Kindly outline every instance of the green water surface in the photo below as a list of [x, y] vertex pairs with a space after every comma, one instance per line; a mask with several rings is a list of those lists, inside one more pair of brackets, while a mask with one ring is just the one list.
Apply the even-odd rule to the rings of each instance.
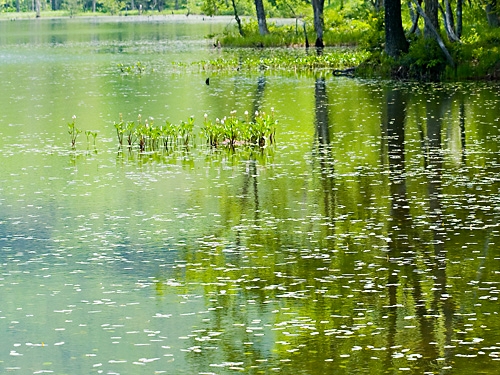
[[[0, 21], [0, 373], [27, 374], [344, 374], [498, 374], [500, 370], [500, 324], [498, 296], [500, 288], [500, 147], [500, 85], [493, 83], [418, 84], [354, 80], [322, 72], [307, 74], [237, 71], [224, 73], [205, 70], [192, 62], [261, 51], [219, 51], [205, 35], [223, 30], [226, 24], [207, 19], [201, 23], [144, 19], [133, 22], [82, 20]], [[263, 150], [242, 147], [235, 150], [207, 148], [200, 130], [205, 113], [213, 119], [226, 117], [233, 110], [242, 117], [245, 111], [273, 111], [278, 121], [276, 144]], [[158, 123], [196, 118], [194, 146], [145, 153], [118, 147], [114, 124], [120, 113], [129, 121], [140, 115]], [[73, 150], [66, 127], [74, 115], [79, 128], [98, 132], [95, 145], [81, 133]], [[141, 74], [121, 72], [118, 65], [131, 66], [139, 62], [146, 67]]]

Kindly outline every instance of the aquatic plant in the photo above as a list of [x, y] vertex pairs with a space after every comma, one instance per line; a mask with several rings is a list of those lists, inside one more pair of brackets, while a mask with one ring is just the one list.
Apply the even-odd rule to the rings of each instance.
[[114, 126], [116, 130], [119, 144], [121, 147], [123, 144], [123, 138], [125, 131], [125, 125], [124, 123], [122, 114], [120, 112], [119, 116], [120, 120], [118, 123], [114, 123]]
[[121, 73], [125, 75], [135, 75], [140, 76], [145, 72], [146, 68], [144, 64], [140, 62], [136, 62], [136, 63], [129, 65], [125, 65], [121, 63], [117, 64], [117, 66]]
[[192, 116], [191, 115], [187, 122], [183, 121], [182, 120], [179, 126], [179, 135], [182, 142], [184, 142], [184, 145], [188, 145], [193, 133], [194, 125], [194, 117]]
[[179, 124], [173, 124], [166, 120], [163, 126], [157, 126], [153, 117], [149, 117], [143, 122], [142, 117], [139, 113], [137, 122], [131, 121], [124, 121], [120, 113], [120, 121], [114, 124], [117, 132], [117, 136], [120, 147], [123, 145], [124, 140], [126, 140], [130, 149], [136, 144], [141, 152], [150, 151], [155, 151], [159, 150], [161, 145], [166, 149], [175, 145], [181, 144], [187, 148], [193, 141], [194, 117], [190, 117], [187, 121], [183, 121]]
[[81, 132], [81, 129], [77, 128], [75, 123], [76, 121], [76, 115], [73, 115], [72, 117], [72, 121], [68, 123], [68, 132], [70, 136], [71, 144], [72, 148], [75, 148], [76, 146], [76, 140], [78, 136]]
[[255, 111], [253, 118], [251, 118], [247, 110], [245, 113], [245, 119], [239, 119], [236, 115], [236, 111], [232, 111], [229, 116], [222, 119], [217, 119], [213, 123], [206, 114], [202, 130], [206, 137], [208, 144], [213, 147], [217, 147], [221, 145], [232, 148], [242, 145], [264, 147], [274, 143], [277, 120], [274, 119], [274, 110], [272, 107], [270, 116], [262, 111]]
[[86, 136], [87, 140], [87, 146], [91, 145], [90, 144], [90, 139], [92, 136], [93, 140], [94, 149], [96, 146], [96, 140], [98, 133], [94, 131], [86, 130], [88, 131], [85, 131]]
[[322, 54], [307, 54], [304, 50], [292, 49], [255, 50], [250, 53], [246, 53], [243, 57], [236, 55], [228, 54], [206, 61], [195, 62], [205, 71], [245, 70], [252, 71], [260, 71], [264, 70], [283, 71], [290, 72], [341, 69], [357, 66], [366, 59], [367, 52], [347, 47], [325, 49]]
[[[242, 145], [262, 147], [266, 147], [274, 142], [277, 120], [274, 119], [274, 109], [271, 109], [271, 114], [256, 111], [252, 118], [247, 111], [244, 119], [237, 118], [236, 111], [231, 111], [229, 116], [213, 121], [208, 119], [208, 115], [205, 114], [201, 130], [208, 145], [212, 147], [227, 146], [231, 148]], [[136, 123], [132, 121], [126, 123], [120, 113], [120, 121], [114, 124], [117, 132], [117, 136], [120, 148], [126, 138], [129, 148], [136, 146], [140, 152], [158, 151], [162, 148], [166, 150], [179, 146], [187, 148], [194, 144], [195, 117], [191, 116], [185, 121], [175, 124], [167, 120], [160, 127], [155, 124], [154, 118], [150, 117], [143, 122], [140, 114]]]

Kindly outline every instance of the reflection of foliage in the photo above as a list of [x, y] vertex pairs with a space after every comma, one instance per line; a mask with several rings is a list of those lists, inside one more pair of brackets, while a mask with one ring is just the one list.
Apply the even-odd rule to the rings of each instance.
[[[211, 235], [197, 238], [196, 245], [184, 252], [186, 281], [203, 287], [209, 318], [193, 330], [190, 345], [193, 364], [227, 366], [243, 370], [280, 368], [283, 373], [359, 373], [361, 368], [367, 373], [382, 373], [404, 369], [440, 372], [457, 365], [460, 355], [476, 355], [487, 332], [475, 318], [490, 319], [480, 311], [493, 312], [496, 288], [484, 288], [479, 295], [465, 292], [479, 283], [477, 269], [488, 267], [479, 273], [492, 277], [494, 266], [484, 261], [493, 257], [486, 248], [480, 255], [485, 259], [469, 259], [466, 271], [461, 246], [469, 241], [472, 230], [480, 241], [493, 235], [490, 229], [477, 227], [487, 222], [491, 229], [496, 226], [487, 202], [478, 203], [481, 193], [468, 186], [470, 178], [488, 179], [489, 172], [478, 167], [486, 165], [479, 151], [473, 154], [466, 167], [443, 171], [435, 166], [443, 160], [443, 150], [429, 149], [436, 135], [429, 133], [423, 143], [417, 126], [423, 115], [419, 105], [408, 109], [405, 137], [382, 136], [379, 118], [358, 119], [351, 113], [342, 113], [343, 102], [329, 104], [336, 115], [330, 145], [317, 145], [310, 171], [300, 168], [300, 183], [274, 163], [270, 169], [236, 162], [229, 170], [221, 168], [217, 179], [221, 185], [211, 193], [220, 197], [217, 223], [209, 228]], [[427, 106], [428, 126], [437, 121], [450, 126], [449, 133], [453, 135], [459, 123], [452, 118], [433, 120], [440, 112], [448, 114], [456, 110], [446, 107], [454, 101], [441, 97]], [[407, 164], [386, 149], [397, 147], [408, 157]], [[431, 193], [437, 182], [444, 188], [437, 196]], [[375, 104], [375, 99], [361, 97], [357, 91], [357, 100]], [[400, 186], [402, 178], [407, 190], [395, 193], [394, 186]], [[470, 207], [484, 205], [472, 219]], [[460, 310], [454, 303], [462, 293]], [[221, 352], [210, 351], [215, 342]], [[440, 261], [444, 253], [451, 264]], [[459, 205], [470, 205], [462, 213]], [[352, 131], [359, 123], [362, 130]], [[238, 167], [247, 172], [238, 175]], [[475, 305], [480, 297], [482, 307]], [[394, 170], [405, 172], [395, 176]], [[495, 151], [499, 145], [490, 144]]]

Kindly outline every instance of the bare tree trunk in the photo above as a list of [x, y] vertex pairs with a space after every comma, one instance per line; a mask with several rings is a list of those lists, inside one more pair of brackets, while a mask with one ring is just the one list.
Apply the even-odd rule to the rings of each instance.
[[259, 34], [261, 35], [265, 35], [269, 33], [267, 26], [266, 19], [265, 11], [264, 9], [263, 0], [255, 0], [256, 11], [258, 23], [259, 30]]
[[237, 22], [238, 29], [240, 36], [244, 37], [244, 33], [242, 29], [241, 20], [238, 15], [236, 5], [235, 0], [232, 0], [232, 5], [236, 22]]
[[445, 24], [445, 28], [448, 38], [451, 42], [455, 42], [459, 41], [459, 39], [454, 30], [455, 29], [454, 25], [453, 16], [451, 12], [451, 8], [450, 4], [448, 0], [445, 0], [446, 11], [444, 10], [443, 9], [441, 5], [439, 5], [439, 10], [441, 11], [444, 21]]
[[400, 0], [386, 0], [384, 9], [385, 25], [385, 50], [388, 55], [394, 58], [398, 58], [402, 52], [408, 52], [409, 45], [404, 32], [402, 24], [401, 9], [401, 4]]
[[462, 32], [462, 22], [463, 18], [462, 16], [463, 0], [457, 0], [456, 13], [456, 34], [458, 38], [461, 38]]
[[16, 0], [16, 10], [19, 14], [20, 10], [20, 0]]
[[41, 7], [40, 0], [35, 0], [35, 2], [36, 18], [40, 18], [41, 16]]
[[312, 3], [314, 15], [314, 25], [317, 37], [315, 44], [316, 47], [320, 48], [324, 47], [323, 37], [324, 19], [323, 13], [324, 5], [324, 0], [312, 0]]
[[410, 30], [409, 30], [407, 34], [410, 35], [414, 33], [415, 33], [420, 36], [420, 30], [418, 24], [420, 17], [419, 13], [414, 11], [413, 4], [412, 6], [411, 0], [409, 0], [407, 4], [409, 9], [410, 16], [412, 20], [412, 26]]
[[449, 25], [453, 31], [455, 30], [455, 26], [454, 21], [453, 14], [451, 6], [450, 0], [444, 0], [446, 13], [446, 18], [448, 21]]
[[303, 27], [305, 39], [305, 45], [306, 49], [309, 48], [309, 43], [307, 33], [306, 26], [306, 22], [303, 22]]
[[96, 0], [92, 0], [92, 12], [95, 13], [96, 11]]
[[438, 31], [433, 26], [431, 21], [428, 16], [423, 10], [417, 2], [416, 0], [413, 0], [417, 10], [424, 19], [427, 28], [428, 26], [430, 30], [430, 31], [433, 35], [433, 38], [437, 41], [447, 60], [450, 66], [455, 67], [455, 65], [454, 61], [452, 57], [445, 46], [443, 41], [440, 36]]
[[424, 17], [425, 23], [424, 31], [424, 35], [426, 38], [433, 39], [435, 35], [433, 30], [439, 31], [438, 7], [438, 0], [424, 0], [425, 10], [426, 17]]

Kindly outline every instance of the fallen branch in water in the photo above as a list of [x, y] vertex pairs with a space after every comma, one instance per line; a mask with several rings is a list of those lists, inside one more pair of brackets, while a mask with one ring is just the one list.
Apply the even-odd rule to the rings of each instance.
[[336, 69], [332, 72], [334, 76], [341, 76], [354, 77], [355, 69], [357, 68], [351, 67], [353, 68], [341, 69]]

